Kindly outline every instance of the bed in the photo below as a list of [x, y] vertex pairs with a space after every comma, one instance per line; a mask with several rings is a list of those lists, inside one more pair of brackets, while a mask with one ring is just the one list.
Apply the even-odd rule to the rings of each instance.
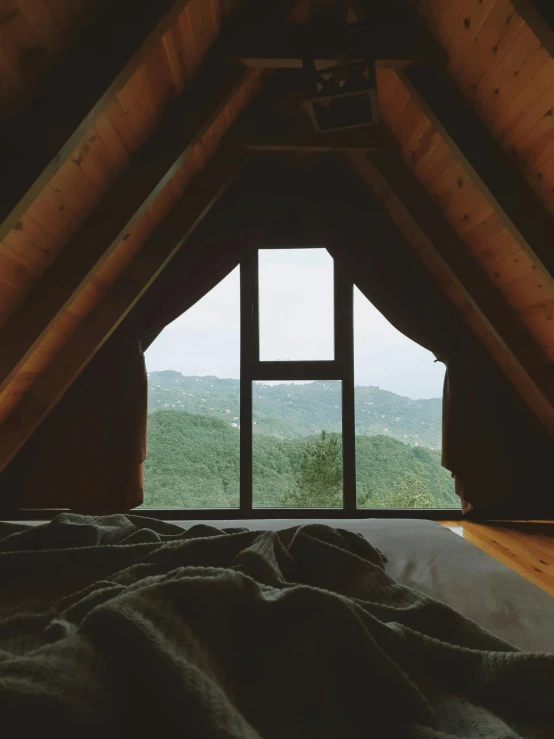
[[169, 736], [174, 732], [196, 737], [342, 737], [377, 737], [435, 739], [448, 737], [529, 738], [554, 736], [554, 599], [437, 523], [416, 520], [163, 522], [140, 516], [83, 517], [65, 513], [46, 525], [0, 524], [0, 702], [5, 736], [34, 736], [51, 721], [59, 737]]
[[[329, 519], [318, 523], [345, 528], [360, 534], [375, 545], [387, 556], [386, 571], [401, 584], [414, 588], [450, 606], [473, 620], [481, 626], [523, 650], [554, 653], [554, 598], [478, 548], [436, 522], [412, 519]], [[278, 530], [289, 526], [300, 525], [307, 521], [284, 519], [220, 521], [214, 524], [220, 527], [243, 526], [252, 529]], [[189, 527], [191, 522], [175, 521], [178, 526]]]

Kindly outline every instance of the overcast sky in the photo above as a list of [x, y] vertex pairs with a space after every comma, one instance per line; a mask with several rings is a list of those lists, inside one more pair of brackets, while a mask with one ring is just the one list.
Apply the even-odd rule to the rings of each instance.
[[[266, 250], [260, 252], [260, 356], [261, 360], [328, 359], [333, 358], [332, 289], [332, 260], [324, 249], [302, 249], [298, 250]], [[240, 360], [239, 272], [238, 267], [210, 293], [163, 331], [146, 353], [147, 371], [174, 369], [186, 375], [213, 375], [223, 378], [239, 378]], [[434, 356], [401, 334], [355, 289], [354, 307], [355, 341], [355, 381], [357, 385], [373, 385], [412, 398], [441, 397], [445, 366], [434, 362]]]

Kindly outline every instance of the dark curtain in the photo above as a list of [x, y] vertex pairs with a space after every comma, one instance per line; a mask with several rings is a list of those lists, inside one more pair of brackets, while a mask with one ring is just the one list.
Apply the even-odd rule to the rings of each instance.
[[360, 290], [399, 331], [431, 352], [446, 365], [443, 405], [443, 439], [442, 464], [454, 474], [456, 490], [462, 499], [463, 507], [487, 516], [526, 515], [547, 516], [554, 511], [552, 499], [551, 461], [554, 457], [554, 445], [457, 311], [439, 288], [435, 280], [395, 226], [354, 169], [337, 161], [322, 164], [319, 177], [318, 208], [325, 215], [326, 243], [333, 256]]
[[[251, 162], [213, 207], [209, 215], [188, 239], [176, 256], [62, 399], [47, 419], [0, 477], [0, 484], [14, 507], [68, 507], [74, 510], [95, 513], [126, 510], [141, 504], [143, 493], [143, 464], [146, 455], [147, 383], [144, 352], [162, 329], [191, 307], [238, 265], [244, 253], [258, 244], [263, 235], [275, 225], [302, 195], [309, 168], [299, 167], [288, 157], [270, 155]], [[150, 237], [157, 239], [163, 224]]]

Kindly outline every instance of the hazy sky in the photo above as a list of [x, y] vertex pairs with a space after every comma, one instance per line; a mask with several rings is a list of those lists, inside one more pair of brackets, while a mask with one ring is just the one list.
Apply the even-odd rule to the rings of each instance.
[[[303, 249], [299, 250], [266, 250], [260, 252], [260, 359], [265, 360], [310, 359], [331, 359], [333, 355], [332, 292], [332, 260], [324, 249]], [[210, 293], [163, 331], [146, 353], [147, 371], [174, 369], [186, 375], [214, 375], [224, 378], [239, 378], [240, 360], [239, 272], [238, 267]], [[398, 332], [355, 288], [354, 307], [355, 380], [357, 385], [372, 385], [413, 398], [441, 397], [445, 366], [434, 362], [434, 356]]]

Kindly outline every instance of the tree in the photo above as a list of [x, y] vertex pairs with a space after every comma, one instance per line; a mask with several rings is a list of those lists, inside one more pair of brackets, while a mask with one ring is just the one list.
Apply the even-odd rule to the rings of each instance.
[[[240, 495], [240, 432], [225, 421], [202, 415], [194, 415], [178, 410], [160, 410], [149, 414], [148, 439], [148, 454], [145, 465], [145, 505], [151, 507], [237, 507]], [[255, 507], [306, 506], [341, 506], [341, 437], [328, 432], [307, 438], [283, 439], [256, 433], [253, 442], [253, 495]], [[457, 507], [460, 503], [453, 490], [452, 477], [441, 465], [438, 451], [408, 445], [384, 435], [370, 436], [357, 435], [356, 440], [356, 478], [358, 506], [363, 507]]]
[[285, 493], [283, 502], [284, 506], [303, 507], [332, 507], [341, 505], [342, 471], [342, 452], [339, 436], [322, 431], [316, 441], [306, 445], [301, 463], [299, 484], [296, 490], [290, 490]]
[[394, 486], [384, 499], [384, 507], [395, 508], [425, 508], [434, 507], [436, 503], [428, 487], [423, 466], [421, 462], [417, 460], [415, 472], [405, 474], [395, 482]]

